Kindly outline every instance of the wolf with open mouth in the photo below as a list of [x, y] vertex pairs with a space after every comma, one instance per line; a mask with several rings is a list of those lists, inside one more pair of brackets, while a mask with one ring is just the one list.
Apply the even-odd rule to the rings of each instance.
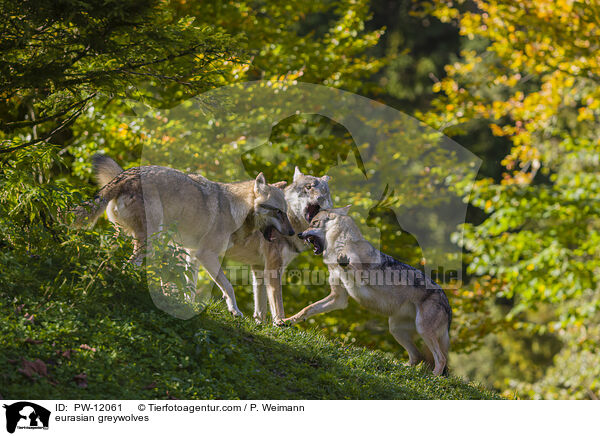
[[[347, 208], [322, 210], [314, 216], [308, 229], [298, 235], [300, 239], [312, 245], [314, 254], [323, 254], [325, 263], [328, 267], [331, 292], [327, 297], [306, 307], [285, 321], [292, 323], [303, 321], [315, 315], [347, 307], [349, 295], [365, 308], [388, 317], [390, 333], [409, 353], [409, 364], [414, 365], [424, 360], [432, 366], [435, 375], [441, 375], [446, 369], [449, 345], [449, 331], [452, 313], [447, 297], [441, 287], [419, 270], [403, 263], [377, 250], [364, 238], [350, 216]], [[414, 342], [414, 337], [417, 333], [421, 336], [426, 346], [423, 355]]]
[[[280, 233], [273, 228], [267, 227], [262, 235], [256, 232], [256, 225], [252, 220], [248, 220], [231, 238], [232, 245], [225, 254], [226, 258], [250, 265], [253, 285], [255, 309], [254, 317], [257, 322], [265, 322], [268, 303], [274, 324], [279, 325], [284, 317], [284, 312], [281, 287], [281, 277], [287, 266], [298, 254], [308, 248], [295, 235], [291, 237]], [[283, 189], [287, 205], [287, 216], [296, 233], [304, 231], [312, 219], [321, 210], [333, 207], [328, 184], [329, 176], [316, 177], [304, 174], [296, 166], [292, 183]]]

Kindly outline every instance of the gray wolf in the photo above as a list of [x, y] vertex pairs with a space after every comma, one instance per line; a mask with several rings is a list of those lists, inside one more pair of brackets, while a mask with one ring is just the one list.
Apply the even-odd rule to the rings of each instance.
[[[255, 229], [250, 219], [232, 235], [232, 245], [227, 251], [225, 257], [249, 265], [251, 269], [255, 306], [254, 319], [260, 323], [265, 321], [268, 303], [274, 324], [279, 325], [284, 317], [284, 311], [282, 298], [281, 279], [283, 273], [289, 264], [298, 254], [306, 249], [306, 245], [296, 237], [290, 237], [278, 232], [271, 241], [267, 242]], [[288, 205], [287, 214], [288, 218], [296, 232], [302, 232], [307, 228], [311, 219], [322, 209], [327, 209], [333, 207], [328, 184], [329, 176], [317, 177], [303, 174], [296, 166], [292, 183], [283, 190]]]
[[75, 209], [75, 227], [92, 226], [105, 209], [108, 219], [119, 228], [124, 230], [134, 237], [134, 252], [130, 261], [141, 266], [146, 246], [151, 243], [152, 237], [171, 225], [176, 225], [178, 237], [175, 243], [184, 248], [188, 254], [187, 260], [196, 271], [193, 281], [196, 285], [198, 266], [203, 266], [211, 278], [222, 291], [229, 311], [236, 316], [242, 315], [236, 303], [233, 287], [221, 268], [220, 258], [231, 244], [232, 235], [245, 224], [260, 233], [265, 240], [274, 241], [278, 232], [289, 236], [295, 234], [287, 215], [287, 205], [283, 191], [279, 187], [268, 184], [262, 172], [253, 180], [234, 183], [223, 183], [211, 181], [200, 175], [189, 176], [175, 169], [158, 166], [144, 166], [132, 168], [125, 171], [113, 160], [106, 156], [96, 155], [92, 160], [98, 184], [104, 185], [93, 198]]
[[426, 344], [425, 360], [433, 366], [433, 373], [438, 376], [445, 371], [448, 357], [451, 310], [448, 300], [442, 289], [421, 271], [398, 261], [374, 248], [362, 235], [351, 217], [347, 215], [349, 206], [345, 208], [320, 211], [312, 220], [308, 229], [297, 236], [313, 245], [314, 254], [323, 254], [325, 263], [328, 267], [331, 292], [327, 297], [306, 307], [285, 322], [296, 323], [315, 315], [347, 307], [349, 295], [367, 309], [388, 317], [390, 334], [409, 352], [409, 365], [415, 365], [424, 359], [413, 338], [417, 332]]

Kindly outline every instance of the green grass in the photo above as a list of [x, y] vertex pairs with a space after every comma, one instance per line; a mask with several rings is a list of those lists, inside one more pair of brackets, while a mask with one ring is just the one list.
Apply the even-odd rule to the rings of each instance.
[[[25, 282], [21, 288], [13, 286], [0, 290], [0, 395], [5, 399], [163, 399], [175, 397], [181, 399], [495, 399], [497, 395], [478, 386], [453, 377], [435, 378], [425, 368], [410, 368], [390, 354], [347, 345], [327, 339], [316, 331], [256, 325], [251, 319], [236, 320], [226, 312], [224, 302], [214, 302], [201, 314], [189, 320], [180, 320], [158, 310], [141, 286], [111, 291], [106, 288], [83, 293], [30, 291]], [[47, 375], [21, 373], [23, 362], [38, 359], [46, 364]]]

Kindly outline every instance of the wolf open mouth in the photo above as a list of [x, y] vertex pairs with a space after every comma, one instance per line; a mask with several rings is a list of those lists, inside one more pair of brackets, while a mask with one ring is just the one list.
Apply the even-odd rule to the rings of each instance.
[[272, 243], [275, 239], [278, 231], [274, 226], [270, 225], [264, 229], [263, 234], [264, 238], [268, 241]]
[[313, 253], [316, 255], [323, 253], [324, 249], [324, 245], [321, 239], [317, 236], [313, 235], [309, 235], [308, 237], [307, 235], [306, 241], [307, 241], [313, 245]]
[[307, 222], [310, 223], [313, 217], [317, 215], [321, 208], [320, 208], [319, 204], [315, 203], [307, 205], [307, 206], [304, 211], [304, 216]]

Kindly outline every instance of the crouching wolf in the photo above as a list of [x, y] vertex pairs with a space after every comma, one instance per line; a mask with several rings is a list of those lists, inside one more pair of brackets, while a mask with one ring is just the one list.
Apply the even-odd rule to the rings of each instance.
[[150, 244], [153, 235], [172, 225], [176, 225], [178, 234], [176, 243], [185, 249], [188, 254], [187, 259], [195, 270], [194, 285], [197, 279], [197, 269], [201, 264], [222, 291], [229, 311], [236, 316], [243, 315], [237, 306], [233, 287], [222, 271], [219, 258], [231, 244], [231, 237], [244, 223], [248, 223], [267, 240], [273, 240], [278, 233], [290, 236], [295, 233], [287, 216], [287, 204], [282, 189], [268, 184], [261, 172], [255, 180], [233, 183], [214, 182], [196, 174], [189, 176], [177, 170], [159, 166], [144, 166], [132, 168], [125, 171], [113, 160], [105, 156], [96, 155], [93, 160], [95, 176], [99, 184], [103, 186], [93, 199], [75, 208], [75, 227], [92, 226], [105, 209], [110, 221], [134, 237], [134, 251], [131, 261], [139, 266], [142, 262], [146, 243]]
[[327, 297], [306, 307], [285, 321], [296, 323], [315, 315], [346, 307], [349, 295], [366, 308], [388, 317], [390, 333], [409, 353], [409, 364], [415, 365], [424, 358], [414, 341], [415, 332], [421, 336], [426, 346], [425, 359], [432, 366], [435, 375], [441, 375], [446, 369], [449, 345], [449, 330], [451, 319], [451, 310], [447, 297], [441, 288], [419, 270], [398, 261], [374, 248], [361, 234], [351, 217], [347, 216], [347, 208], [320, 211], [313, 219], [308, 229], [297, 236], [313, 245], [315, 254], [324, 254], [324, 261], [328, 266], [331, 292]]
[[[251, 266], [255, 308], [254, 317], [257, 322], [264, 322], [266, 318], [267, 306], [268, 302], [274, 325], [280, 325], [284, 317], [281, 284], [281, 277], [289, 263], [302, 251], [306, 250], [306, 245], [295, 236], [289, 237], [282, 233], [278, 233], [268, 242], [257, 232], [251, 220], [247, 221], [232, 237], [232, 245], [226, 253], [225, 257]], [[296, 166], [292, 183], [285, 188], [284, 193], [288, 205], [287, 216], [296, 232], [301, 232], [307, 228], [312, 218], [322, 209], [327, 209], [333, 207], [328, 184], [329, 176], [317, 177], [303, 174]]]

